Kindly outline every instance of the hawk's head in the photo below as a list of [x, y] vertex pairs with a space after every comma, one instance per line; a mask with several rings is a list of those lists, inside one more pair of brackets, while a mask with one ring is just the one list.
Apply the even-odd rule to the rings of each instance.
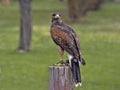
[[59, 23], [61, 23], [62, 22], [61, 17], [62, 16], [58, 13], [53, 13], [52, 16], [52, 22]]
[[60, 14], [58, 13], [53, 13], [52, 16], [53, 19], [59, 19], [60, 18]]

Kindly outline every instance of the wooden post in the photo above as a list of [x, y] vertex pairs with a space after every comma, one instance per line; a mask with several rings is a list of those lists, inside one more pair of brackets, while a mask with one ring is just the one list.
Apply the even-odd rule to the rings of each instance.
[[51, 66], [49, 67], [50, 79], [50, 86], [49, 90], [74, 90], [74, 80], [73, 79], [71, 70], [69, 66]]

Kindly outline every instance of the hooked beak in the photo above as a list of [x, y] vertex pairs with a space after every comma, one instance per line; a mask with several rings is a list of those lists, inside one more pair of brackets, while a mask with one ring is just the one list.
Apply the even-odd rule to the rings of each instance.
[[59, 14], [58, 14], [53, 18], [60, 18]]
[[58, 15], [57, 13], [56, 15], [52, 17], [55, 19], [59, 19], [60, 17], [59, 13]]

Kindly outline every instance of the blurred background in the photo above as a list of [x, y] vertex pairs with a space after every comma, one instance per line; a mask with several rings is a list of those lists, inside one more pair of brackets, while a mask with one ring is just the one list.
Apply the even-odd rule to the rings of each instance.
[[[120, 64], [120, 6], [120, 0], [0, 0], [0, 90], [49, 90], [49, 74], [48, 67], [54, 64], [60, 60], [60, 57], [56, 46], [51, 39], [49, 31], [50, 31], [51, 19], [51, 14], [54, 12], [59, 12], [64, 22], [65, 22], [75, 29], [78, 35], [80, 41], [81, 47], [81, 51], [87, 63], [85, 67], [81, 66], [82, 79], [83, 83], [82, 87], [75, 88], [75, 90], [120, 90], [120, 70], [119, 72]], [[67, 59], [66, 55], [64, 58]]]

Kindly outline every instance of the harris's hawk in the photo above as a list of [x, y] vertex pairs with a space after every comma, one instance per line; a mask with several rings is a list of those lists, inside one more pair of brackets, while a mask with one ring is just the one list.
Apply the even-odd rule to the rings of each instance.
[[68, 57], [70, 66], [71, 66], [71, 71], [72, 69], [73, 76], [75, 83], [76, 87], [79, 86], [81, 86], [82, 82], [81, 81], [81, 76], [79, 62], [83, 65], [85, 65], [85, 61], [84, 60], [81, 56], [80, 48], [80, 44], [77, 36], [75, 32], [71, 27], [67, 25], [62, 21], [60, 16], [59, 13], [53, 13], [52, 16], [52, 22], [50, 31], [51, 35], [52, 38], [55, 43], [58, 47], [60, 54], [62, 58], [63, 61], [63, 59], [64, 49], [67, 53]]

